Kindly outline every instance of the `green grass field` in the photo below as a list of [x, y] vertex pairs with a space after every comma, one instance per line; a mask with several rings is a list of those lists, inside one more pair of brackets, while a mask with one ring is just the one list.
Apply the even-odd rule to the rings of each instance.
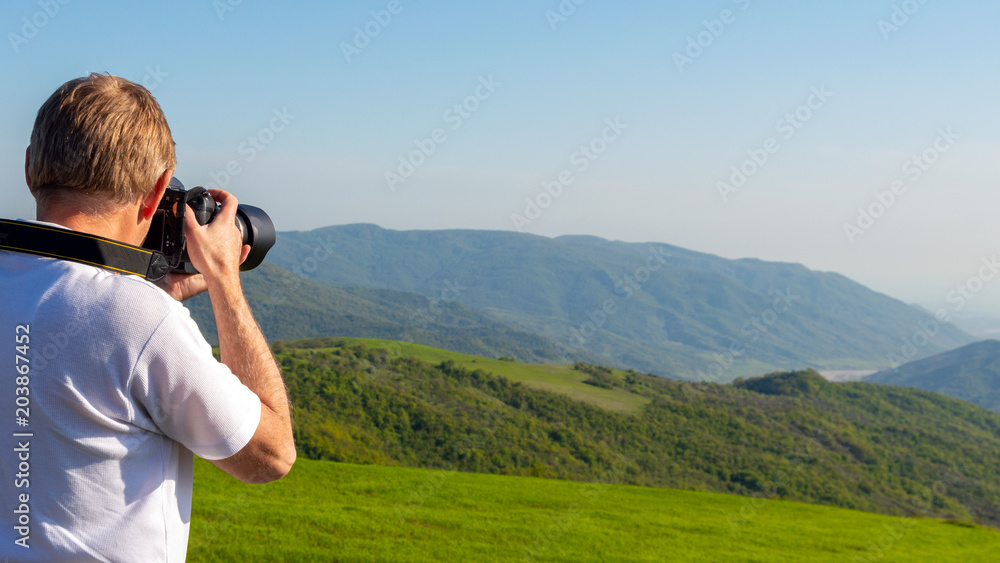
[[[417, 344], [385, 340], [357, 338], [337, 338], [334, 340], [351, 344], [364, 343], [372, 348], [385, 348], [395, 355], [412, 356], [432, 364], [450, 360], [461, 366], [471, 370], [478, 369], [503, 376], [514, 382], [520, 382], [537, 389], [564, 394], [575, 400], [585, 402], [614, 412], [635, 413], [648, 403], [649, 399], [621, 389], [606, 389], [582, 383], [589, 376], [573, 369], [571, 365], [535, 364], [505, 361], [449, 351]], [[290, 347], [296, 347], [296, 341], [286, 343]]]
[[241, 484], [204, 461], [196, 460], [189, 561], [649, 561], [995, 561], [1000, 550], [1000, 534], [992, 530], [932, 520], [907, 519], [798, 503], [674, 490], [415, 469], [352, 465], [299, 459], [288, 478], [260, 487]]

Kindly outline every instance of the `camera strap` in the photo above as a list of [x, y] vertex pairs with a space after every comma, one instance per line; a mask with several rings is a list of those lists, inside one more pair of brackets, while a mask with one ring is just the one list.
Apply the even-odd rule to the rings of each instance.
[[126, 244], [106, 238], [80, 232], [19, 221], [13, 221], [0, 219], [0, 249], [10, 250], [77, 262], [107, 269], [120, 273], [136, 275], [152, 282], [161, 280], [171, 269], [164, 255], [160, 252]]

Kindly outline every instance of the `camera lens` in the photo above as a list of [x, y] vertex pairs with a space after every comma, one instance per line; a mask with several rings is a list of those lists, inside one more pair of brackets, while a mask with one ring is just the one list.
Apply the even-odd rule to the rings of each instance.
[[243, 244], [250, 245], [251, 249], [246, 259], [240, 267], [242, 272], [256, 268], [264, 259], [267, 253], [276, 241], [276, 233], [272, 222], [268, 215], [262, 209], [253, 206], [240, 204], [237, 209], [236, 220], [243, 236]]

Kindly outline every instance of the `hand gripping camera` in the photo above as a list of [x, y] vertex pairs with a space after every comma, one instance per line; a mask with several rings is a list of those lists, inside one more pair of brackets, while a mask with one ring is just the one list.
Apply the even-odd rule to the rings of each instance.
[[[199, 225], [209, 224], [215, 217], [220, 206], [205, 188], [199, 186], [187, 191], [178, 179], [173, 177], [154, 215], [149, 232], [142, 246], [163, 253], [172, 271], [192, 274], [198, 272], [190, 262], [186, 249], [184, 229], [186, 213], [194, 213]], [[242, 234], [242, 244], [251, 246], [249, 254], [240, 267], [241, 272], [258, 267], [276, 240], [275, 228], [268, 215], [261, 209], [253, 206], [240, 204], [237, 209], [236, 224]]]

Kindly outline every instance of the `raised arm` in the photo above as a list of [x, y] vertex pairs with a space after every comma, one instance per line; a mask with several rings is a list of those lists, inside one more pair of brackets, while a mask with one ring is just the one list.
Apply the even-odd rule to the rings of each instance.
[[213, 197], [222, 205], [216, 218], [206, 226], [198, 225], [191, 214], [187, 214], [188, 253], [192, 263], [201, 273], [208, 290], [218, 331], [221, 359], [242, 382], [259, 397], [262, 404], [260, 422], [252, 439], [243, 449], [229, 458], [213, 461], [216, 466], [244, 482], [263, 483], [279, 479], [288, 473], [296, 458], [287, 392], [279, 369], [260, 329], [252, 315], [240, 283], [239, 265], [250, 248], [240, 246], [241, 236], [235, 224], [236, 198], [220, 190], [211, 190]]

